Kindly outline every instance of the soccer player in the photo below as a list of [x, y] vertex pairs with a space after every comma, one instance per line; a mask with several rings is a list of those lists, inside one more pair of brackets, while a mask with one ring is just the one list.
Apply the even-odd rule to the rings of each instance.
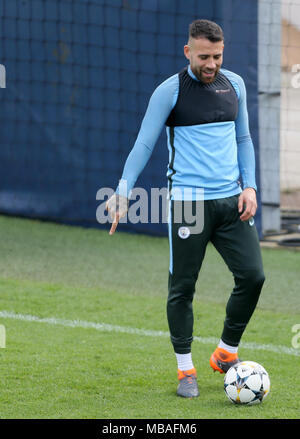
[[[217, 24], [208, 20], [196, 20], [189, 25], [189, 38], [183, 52], [189, 63], [183, 70], [167, 79], [157, 87], [151, 97], [135, 143], [126, 161], [121, 179], [115, 193], [107, 202], [106, 207], [113, 220], [109, 234], [114, 234], [120, 218], [126, 214], [131, 190], [151, 155], [162, 128], [166, 126], [169, 155], [169, 161], [167, 175], [170, 198], [169, 233], [170, 257], [167, 314], [171, 340], [177, 360], [179, 381], [177, 391], [178, 396], [191, 398], [199, 395], [196, 369], [192, 361], [191, 348], [193, 337], [193, 310], [192, 305], [196, 283], [208, 242], [212, 243], [224, 260], [234, 277], [234, 287], [227, 304], [224, 325], [219, 343], [210, 358], [210, 365], [214, 371], [224, 373], [234, 364], [238, 362], [238, 346], [243, 333], [255, 309], [264, 281], [264, 275], [258, 235], [253, 218], [257, 210], [255, 172], [255, 158], [253, 145], [249, 131], [245, 84], [241, 76], [222, 68], [224, 42], [223, 31]], [[191, 224], [184, 219], [179, 223], [174, 218], [174, 213], [179, 204], [188, 204], [195, 213], [201, 202], [203, 209], [203, 229], [197, 233], [192, 233]], [[203, 189], [201, 197], [196, 189]]]

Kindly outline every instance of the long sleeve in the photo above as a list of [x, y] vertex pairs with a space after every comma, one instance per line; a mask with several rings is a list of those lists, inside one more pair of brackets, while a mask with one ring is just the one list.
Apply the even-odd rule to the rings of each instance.
[[239, 94], [239, 107], [238, 116], [236, 120], [236, 137], [237, 145], [238, 163], [240, 171], [242, 177], [243, 189], [247, 187], [251, 187], [257, 190], [255, 178], [255, 156], [253, 144], [249, 130], [249, 126], [247, 106], [246, 90], [244, 82], [242, 78], [238, 76]]
[[133, 147], [126, 160], [121, 179], [116, 192], [122, 195], [129, 197], [131, 191], [134, 186], [137, 179], [149, 160], [159, 136], [171, 111], [177, 101], [179, 81], [177, 74], [169, 78], [157, 87], [150, 98], [147, 109], [140, 128], [137, 138]]

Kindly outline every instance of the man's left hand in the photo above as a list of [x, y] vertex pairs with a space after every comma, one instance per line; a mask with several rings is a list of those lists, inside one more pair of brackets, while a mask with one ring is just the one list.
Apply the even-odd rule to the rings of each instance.
[[240, 217], [241, 221], [246, 221], [255, 215], [257, 208], [256, 192], [255, 189], [249, 187], [244, 189], [239, 198], [238, 207], [239, 213], [243, 213]]

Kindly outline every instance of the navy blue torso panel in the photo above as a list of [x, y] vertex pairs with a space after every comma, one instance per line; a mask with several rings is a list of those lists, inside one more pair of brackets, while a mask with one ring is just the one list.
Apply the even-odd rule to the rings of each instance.
[[179, 73], [179, 93], [177, 101], [166, 122], [166, 126], [187, 126], [211, 123], [233, 121], [236, 119], [238, 111], [238, 97], [231, 83], [227, 77], [219, 71], [215, 79], [212, 83], [203, 83], [192, 78], [188, 73], [187, 67]]

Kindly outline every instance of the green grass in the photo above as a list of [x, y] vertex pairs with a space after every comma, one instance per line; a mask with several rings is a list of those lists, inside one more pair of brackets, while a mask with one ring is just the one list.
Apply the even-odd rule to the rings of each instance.
[[[228, 401], [223, 390], [223, 376], [212, 373], [207, 360], [216, 345], [193, 341], [193, 358], [199, 377], [200, 397], [194, 400], [179, 399], [175, 394], [177, 383], [175, 357], [168, 337], [158, 337], [96, 330], [92, 328], [73, 328], [36, 322], [0, 318], [6, 329], [6, 348], [0, 350], [1, 368], [0, 418], [100, 418], [105, 419], [152, 418], [163, 419], [242, 418], [299, 418], [300, 401], [299, 356], [285, 355], [265, 350], [256, 350], [240, 346], [240, 357], [262, 363], [269, 373], [271, 380], [271, 394], [263, 404], [251, 407], [235, 406]], [[166, 308], [168, 262], [169, 252], [167, 239], [121, 233], [111, 236], [105, 231], [72, 227], [36, 221], [0, 216], [1, 245], [0, 272], [0, 310], [41, 317], [96, 322], [125, 327], [167, 332]], [[300, 252], [283, 249], [262, 249], [267, 279], [256, 311], [243, 337], [245, 343], [266, 344], [291, 348], [292, 326], [300, 322], [299, 276]], [[197, 286], [194, 305], [196, 336], [218, 338], [221, 332], [226, 303], [232, 287], [232, 276], [214, 248], [209, 246]]]

